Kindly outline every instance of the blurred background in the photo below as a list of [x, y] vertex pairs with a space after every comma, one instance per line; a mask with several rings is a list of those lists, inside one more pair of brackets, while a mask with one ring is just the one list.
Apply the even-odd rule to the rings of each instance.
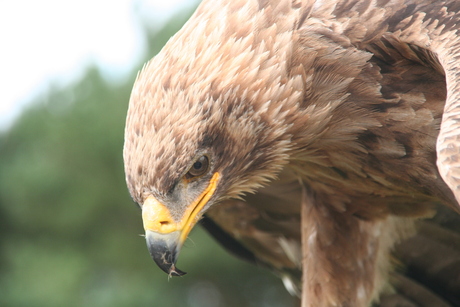
[[295, 300], [286, 292], [280, 280], [268, 271], [245, 263], [229, 255], [199, 227], [195, 229], [182, 251], [178, 266], [189, 273], [185, 277], [168, 279], [167, 275], [159, 270], [149, 256], [142, 234], [141, 212], [130, 198], [124, 180], [122, 153], [124, 123], [131, 89], [137, 72], [188, 19], [199, 2], [191, 0], [49, 1], [1, 1], [0, 6], [0, 182], [0, 306], [195, 306], [199, 307], [230, 306], [293, 306]]

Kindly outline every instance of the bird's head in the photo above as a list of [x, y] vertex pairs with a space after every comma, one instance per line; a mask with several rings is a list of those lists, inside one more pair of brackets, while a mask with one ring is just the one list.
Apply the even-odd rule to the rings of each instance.
[[151, 255], [160, 268], [171, 275], [183, 275], [175, 266], [180, 248], [191, 230], [206, 210], [222, 199], [239, 196], [253, 191], [274, 177], [287, 162], [290, 140], [288, 119], [294, 116], [293, 108], [302, 95], [300, 77], [287, 77], [288, 36], [269, 28], [270, 42], [254, 36], [255, 30], [250, 27], [237, 33], [238, 37], [228, 36], [231, 31], [222, 25], [232, 25], [212, 16], [204, 18], [199, 11], [181, 31], [170, 40], [161, 52], [144, 67], [136, 80], [130, 100], [125, 133], [124, 158], [127, 183], [132, 197], [141, 207], [148, 248]]

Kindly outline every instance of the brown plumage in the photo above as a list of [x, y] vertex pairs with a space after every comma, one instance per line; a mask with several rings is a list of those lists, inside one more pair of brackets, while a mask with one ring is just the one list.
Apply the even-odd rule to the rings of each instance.
[[228, 248], [244, 258], [269, 267], [278, 273], [290, 290], [301, 294], [303, 306], [368, 306], [373, 303], [383, 306], [460, 306], [460, 187], [460, 166], [458, 160], [460, 148], [460, 86], [458, 69], [460, 41], [457, 31], [460, 20], [460, 1], [368, 0], [329, 1], [273, 0], [204, 0], [187, 23], [141, 71], [133, 88], [126, 124], [124, 154], [127, 183], [132, 197], [141, 205], [149, 251], [159, 266], [171, 275], [183, 275], [175, 266], [180, 247], [192, 227], [205, 214], [204, 226]]

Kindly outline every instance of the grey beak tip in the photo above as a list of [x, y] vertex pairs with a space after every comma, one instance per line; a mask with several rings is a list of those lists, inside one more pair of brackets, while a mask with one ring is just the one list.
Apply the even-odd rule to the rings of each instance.
[[179, 252], [178, 241], [178, 234], [174, 233], [168, 234], [162, 234], [147, 232], [146, 235], [146, 240], [148, 249], [151, 256], [160, 269], [161, 269], [170, 276], [182, 276], [186, 274], [186, 272], [182, 271], [175, 266], [178, 256]]
[[187, 274], [187, 273], [179, 269], [173, 264], [170, 269], [169, 272], [169, 276], [179, 276], [179, 277], [184, 275]]

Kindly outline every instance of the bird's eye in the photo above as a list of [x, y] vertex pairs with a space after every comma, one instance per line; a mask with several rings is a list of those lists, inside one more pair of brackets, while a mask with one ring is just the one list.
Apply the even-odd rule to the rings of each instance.
[[209, 166], [209, 161], [207, 156], [202, 156], [196, 160], [187, 173], [186, 176], [189, 179], [203, 175], [208, 170]]

